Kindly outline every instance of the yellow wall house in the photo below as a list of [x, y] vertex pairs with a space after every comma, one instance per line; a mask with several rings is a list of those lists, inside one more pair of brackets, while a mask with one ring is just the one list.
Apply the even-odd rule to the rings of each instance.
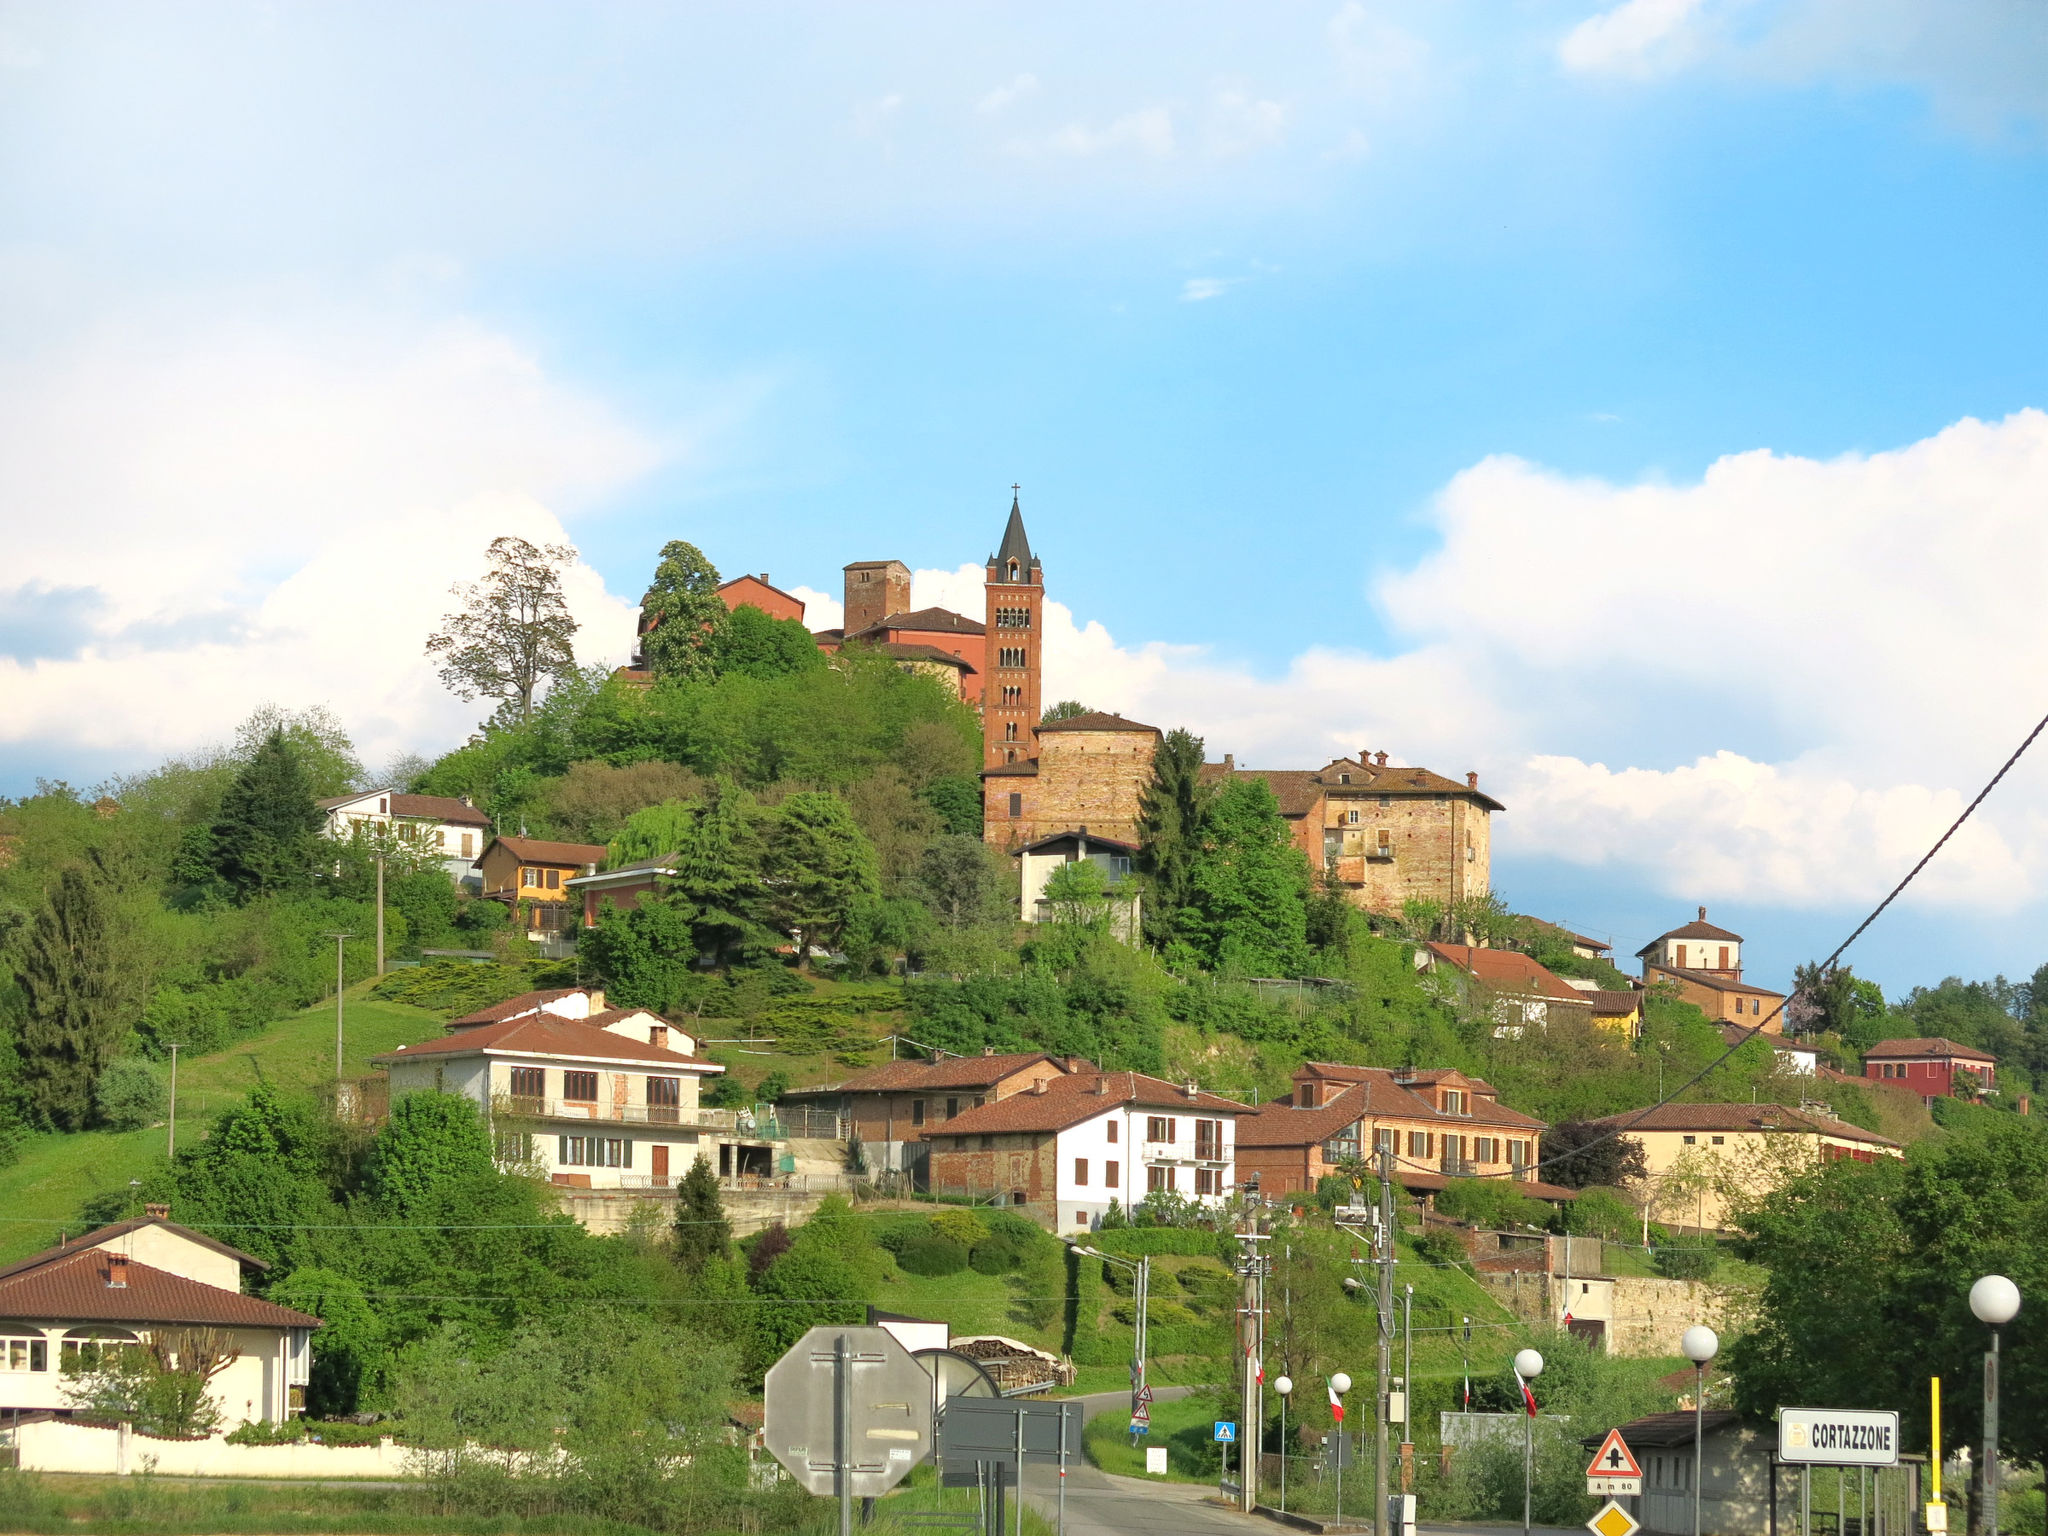
[[545, 938], [581, 925], [582, 897], [568, 889], [568, 880], [594, 871], [608, 855], [605, 847], [517, 837], [495, 837], [476, 861], [483, 895], [506, 902], [513, 907], [515, 922], [532, 938]]
[[1627, 1127], [1626, 1134], [1644, 1146], [1648, 1190], [1637, 1186], [1630, 1193], [1649, 1200], [1649, 1219], [1671, 1226], [1726, 1230], [1738, 1205], [1775, 1189], [1787, 1179], [1828, 1159], [1849, 1158], [1860, 1161], [1903, 1155], [1898, 1143], [1818, 1111], [1773, 1104], [1673, 1104], [1660, 1106], [1632, 1125], [1642, 1111], [1630, 1111], [1591, 1122], [1602, 1129]]

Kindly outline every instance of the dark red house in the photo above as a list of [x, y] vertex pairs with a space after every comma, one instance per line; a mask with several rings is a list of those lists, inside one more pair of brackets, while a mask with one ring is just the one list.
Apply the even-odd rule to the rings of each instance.
[[1955, 1095], [1958, 1075], [1974, 1078], [1981, 1092], [1995, 1089], [1995, 1056], [1943, 1038], [1888, 1039], [1872, 1047], [1864, 1056], [1864, 1078], [1894, 1083], [1919, 1093], [1925, 1099]]

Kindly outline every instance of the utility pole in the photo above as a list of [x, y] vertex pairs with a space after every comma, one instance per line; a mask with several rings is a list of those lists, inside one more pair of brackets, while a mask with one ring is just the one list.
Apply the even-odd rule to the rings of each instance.
[[1265, 1261], [1258, 1245], [1269, 1238], [1257, 1230], [1257, 1214], [1247, 1216], [1248, 1230], [1237, 1234], [1243, 1249], [1243, 1305], [1240, 1310], [1241, 1382], [1240, 1482], [1238, 1504], [1241, 1512], [1252, 1513], [1257, 1505], [1257, 1472], [1263, 1437], [1263, 1289]]
[[1375, 1532], [1385, 1532], [1391, 1492], [1388, 1413], [1391, 1384], [1391, 1327], [1395, 1270], [1395, 1219], [1394, 1184], [1395, 1152], [1390, 1137], [1380, 1148], [1381, 1203], [1378, 1306], [1379, 1321], [1377, 1363], [1378, 1419], [1376, 1457], [1376, 1493]]
[[385, 913], [385, 855], [380, 852], [376, 859], [376, 974], [381, 977], [386, 973]]
[[1401, 1489], [1404, 1495], [1413, 1491], [1414, 1469], [1414, 1447], [1412, 1438], [1413, 1397], [1412, 1374], [1412, 1300], [1414, 1287], [1409, 1284], [1404, 1286], [1402, 1317], [1403, 1343], [1402, 1406], [1402, 1440], [1400, 1446], [1400, 1473]]
[[175, 1154], [175, 1127], [177, 1100], [177, 1078], [179, 1043], [171, 1043], [169, 1047], [171, 1058], [169, 1100], [169, 1113], [167, 1135], [167, 1161], [173, 1159]]
[[337, 1109], [339, 1109], [339, 1095], [344, 1076], [343, 1053], [343, 1018], [345, 973], [344, 968], [344, 942], [355, 935], [342, 932], [330, 932], [322, 936], [334, 938], [337, 945], [336, 1035], [335, 1044], [335, 1079], [337, 1091]]

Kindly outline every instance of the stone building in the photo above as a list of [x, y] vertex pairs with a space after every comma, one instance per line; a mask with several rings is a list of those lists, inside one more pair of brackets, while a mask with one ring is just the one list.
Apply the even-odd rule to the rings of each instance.
[[1327, 870], [1354, 904], [1367, 911], [1398, 913], [1408, 899], [1428, 899], [1446, 906], [1490, 891], [1490, 815], [1505, 806], [1480, 790], [1476, 772], [1459, 782], [1420, 768], [1388, 765], [1388, 753], [1360, 753], [1312, 770], [1239, 768], [1232, 755], [1203, 767], [1205, 780], [1219, 788], [1239, 778], [1260, 777], [1272, 790], [1296, 843], [1315, 870]]
[[1091, 835], [1133, 845], [1137, 844], [1140, 801], [1153, 772], [1153, 755], [1163, 735], [1156, 727], [1111, 714], [1092, 712], [1037, 726], [1034, 756], [984, 769], [984, 840], [993, 845], [1013, 848], [1064, 832], [1085, 830]]

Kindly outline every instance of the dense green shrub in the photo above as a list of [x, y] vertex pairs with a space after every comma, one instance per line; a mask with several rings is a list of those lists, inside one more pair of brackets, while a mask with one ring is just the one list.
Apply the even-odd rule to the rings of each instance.
[[535, 988], [533, 968], [523, 964], [476, 963], [460, 960], [438, 960], [390, 973], [371, 988], [372, 996], [458, 1017], [476, 1011]]
[[1654, 1254], [1654, 1264], [1659, 1274], [1668, 1279], [1699, 1281], [1710, 1278], [1718, 1265], [1718, 1250], [1710, 1245], [1667, 1245], [1657, 1247]]
[[[970, 1252], [958, 1242], [939, 1232], [927, 1229], [924, 1233], [912, 1235], [909, 1239], [891, 1250], [903, 1270], [914, 1275], [934, 1277], [956, 1274], [967, 1266]], [[885, 1237], [884, 1246], [889, 1246]]]
[[1029, 1252], [1028, 1245], [1009, 1232], [998, 1232], [973, 1247], [970, 1257], [970, 1263], [976, 1272], [987, 1275], [996, 1275], [1009, 1273], [1021, 1268]]
[[1414, 1250], [1421, 1259], [1435, 1265], [1451, 1265], [1463, 1267], [1469, 1265], [1469, 1256], [1463, 1242], [1452, 1232], [1439, 1228], [1424, 1231], [1413, 1239]]
[[1545, 1225], [1551, 1211], [1543, 1202], [1523, 1194], [1510, 1182], [1502, 1179], [1453, 1178], [1435, 1198], [1435, 1208], [1442, 1215], [1451, 1219], [1494, 1230]]
[[169, 1103], [164, 1080], [149, 1062], [130, 1057], [115, 1059], [104, 1068], [95, 1082], [93, 1090], [96, 1119], [101, 1126], [114, 1131], [131, 1131], [158, 1123], [164, 1119]]
[[965, 1209], [936, 1212], [930, 1219], [930, 1227], [969, 1249], [991, 1236], [991, 1228], [974, 1211]]

